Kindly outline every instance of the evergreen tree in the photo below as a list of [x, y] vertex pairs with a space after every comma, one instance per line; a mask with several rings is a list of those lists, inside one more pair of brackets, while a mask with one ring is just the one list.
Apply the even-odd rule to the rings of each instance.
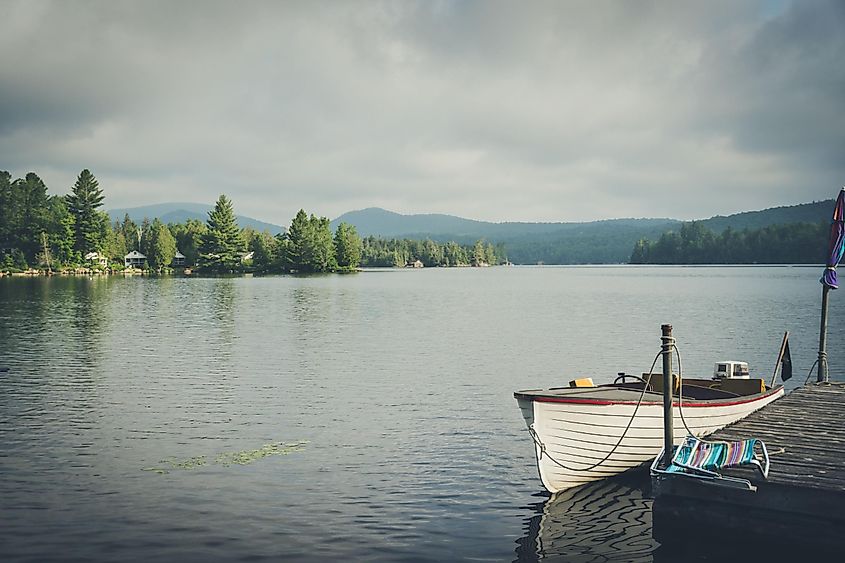
[[485, 263], [485, 253], [484, 244], [483, 240], [477, 240], [473, 248], [473, 253], [472, 264], [475, 266], [479, 266], [483, 263]]
[[133, 250], [141, 251], [141, 248], [139, 238], [139, 227], [126, 213], [119, 228], [125, 241], [127, 249], [127, 253]]
[[55, 262], [63, 264], [78, 263], [81, 259], [79, 253], [74, 250], [75, 242], [74, 218], [68, 211], [65, 198], [60, 196], [51, 196], [49, 206], [50, 228], [48, 234], [48, 242]]
[[115, 222], [114, 226], [110, 229], [108, 237], [106, 239], [103, 251], [111, 263], [123, 263], [124, 258], [128, 251], [125, 238], [118, 222]]
[[346, 223], [340, 223], [337, 228], [334, 239], [334, 244], [337, 267], [341, 271], [355, 271], [360, 264], [362, 251], [362, 244], [355, 227]]
[[175, 239], [172, 235], [169, 228], [156, 218], [151, 225], [151, 237], [150, 252], [148, 259], [151, 267], [160, 271], [165, 268], [167, 268], [172, 264], [176, 251], [176, 243]]
[[0, 253], [4, 249], [11, 248], [11, 244], [15, 227], [14, 222], [16, 199], [13, 197], [11, 175], [9, 172], [0, 170]]
[[225, 195], [221, 195], [217, 201], [214, 209], [208, 212], [207, 231], [203, 236], [200, 250], [199, 267], [204, 270], [219, 272], [232, 271], [239, 268], [241, 263], [241, 254], [244, 249], [244, 245], [239, 228], [236, 222], [232, 204]]
[[422, 248], [416, 253], [418, 258], [420, 258], [426, 267], [430, 267], [439, 266], [443, 260], [442, 250], [439, 245], [430, 239], [428, 239], [422, 244]]
[[102, 205], [104, 197], [95, 177], [88, 169], [84, 169], [79, 175], [72, 189], [72, 193], [66, 196], [69, 213], [74, 217], [75, 243], [75, 249], [81, 254], [100, 249], [104, 241], [105, 228], [103, 216], [97, 211]]
[[497, 265], [499, 262], [496, 249], [491, 243], [487, 243], [485, 247], [485, 262], [490, 265]]
[[270, 271], [273, 265], [274, 259], [276, 239], [266, 231], [260, 233], [252, 231], [248, 244], [248, 250], [253, 253], [252, 262], [253, 269], [257, 272], [266, 272]]
[[36, 255], [42, 249], [41, 233], [46, 232], [49, 213], [47, 188], [43, 181], [35, 173], [29, 172], [23, 180], [17, 180], [19, 203], [19, 220], [18, 231], [19, 247], [29, 262], [33, 262]]
[[457, 242], [451, 241], [444, 246], [444, 254], [449, 266], [456, 266], [466, 265], [470, 264], [465, 251]]
[[312, 214], [309, 221], [312, 225], [312, 231], [314, 234], [314, 244], [312, 256], [311, 271], [318, 272], [329, 272], [337, 269], [333, 239], [330, 227], [330, 220], [326, 217], [317, 217]]
[[300, 209], [293, 219], [285, 237], [287, 244], [284, 245], [284, 254], [282, 258], [283, 269], [290, 271], [304, 271], [306, 261], [310, 246], [312, 246], [314, 237], [311, 231], [311, 225], [304, 209]]
[[309, 216], [301, 208], [292, 221], [285, 238], [286, 242], [282, 247], [284, 251], [282, 259], [283, 268], [288, 271], [293, 271], [303, 273], [309, 273], [333, 271], [337, 266], [329, 219], [325, 217]]
[[203, 237], [207, 230], [206, 224], [196, 219], [189, 219], [184, 223], [168, 225], [176, 241], [176, 247], [185, 257], [186, 265], [192, 266], [198, 263], [199, 251]]
[[139, 252], [147, 257], [152, 253], [151, 242], [151, 221], [145, 216], [136, 234], [139, 240], [138, 246]]

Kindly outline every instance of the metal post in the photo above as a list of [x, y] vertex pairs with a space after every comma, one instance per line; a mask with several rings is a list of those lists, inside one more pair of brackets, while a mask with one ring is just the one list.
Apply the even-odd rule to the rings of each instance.
[[819, 341], [817, 382], [828, 382], [827, 369], [826, 340], [827, 326], [828, 300], [828, 296], [830, 289], [827, 285], [824, 285], [822, 295], [821, 319], [820, 326], [820, 334]]
[[662, 334], [661, 338], [662, 344], [661, 348], [663, 357], [663, 403], [664, 425], [664, 447], [663, 464], [667, 467], [671, 464], [671, 460], [673, 455], [674, 435], [673, 426], [673, 389], [672, 366], [672, 354], [674, 343], [674, 339], [672, 335], [672, 325], [665, 324], [661, 326]]

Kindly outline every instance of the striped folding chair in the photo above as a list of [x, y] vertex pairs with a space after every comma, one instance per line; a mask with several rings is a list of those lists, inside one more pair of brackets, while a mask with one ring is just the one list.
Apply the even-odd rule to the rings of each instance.
[[[756, 490], [749, 480], [731, 476], [722, 475], [719, 471], [730, 467], [751, 466], [755, 467], [765, 479], [768, 475], [769, 467], [769, 456], [764, 442], [756, 438], [731, 442], [717, 441], [712, 442], [700, 440], [692, 436], [687, 436], [683, 443], [676, 448], [670, 466], [663, 469], [658, 468], [662, 453], [656, 458], [651, 468], [652, 473], [684, 475], [701, 479], [722, 481], [726, 484], [741, 485], [752, 490]], [[758, 445], [763, 462], [758, 458], [757, 451]]]

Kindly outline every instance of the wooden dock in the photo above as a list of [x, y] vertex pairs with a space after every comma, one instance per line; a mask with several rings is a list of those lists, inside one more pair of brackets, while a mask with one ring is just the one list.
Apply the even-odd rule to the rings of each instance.
[[751, 547], [762, 544], [779, 549], [841, 553], [842, 531], [845, 527], [845, 383], [819, 383], [799, 388], [777, 401], [709, 437], [714, 440], [762, 439], [767, 445], [771, 462], [768, 480], [752, 469], [732, 469], [723, 473], [749, 479], [757, 488], [757, 492], [720, 486], [712, 482], [680, 477], [653, 478], [653, 531], [655, 539], [662, 543], [675, 543], [680, 538], [706, 538]]

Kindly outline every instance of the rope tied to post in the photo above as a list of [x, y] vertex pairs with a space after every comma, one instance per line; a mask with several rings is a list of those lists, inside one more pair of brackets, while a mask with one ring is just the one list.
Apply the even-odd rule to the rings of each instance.
[[663, 349], [667, 347], [670, 354], [673, 349], [678, 359], [678, 411], [684, 427], [690, 435], [695, 435], [688, 425], [683, 412], [683, 371], [681, 354], [675, 342], [675, 338], [671, 336], [663, 336], [664, 345], [655, 357], [653, 362], [648, 372], [648, 376], [644, 381], [643, 388], [639, 396], [633, 412], [622, 434], [613, 447], [601, 460], [585, 467], [573, 467], [558, 460], [548, 452], [546, 446], [539, 437], [533, 423], [528, 426], [529, 434], [537, 448], [537, 457], [538, 463], [545, 457], [558, 466], [567, 471], [580, 472], [590, 471], [604, 464], [617, 450], [629, 432], [645, 394], [649, 387], [654, 368], [658, 360], [667, 351]]
[[551, 462], [565, 470], [569, 471], [580, 472], [589, 471], [600, 466], [608, 460], [617, 450], [626, 436], [632, 425], [645, 394], [649, 387], [653, 370], [658, 360], [663, 353], [662, 349], [655, 357], [650, 369], [648, 377], [644, 382], [643, 388], [639, 396], [633, 412], [621, 436], [611, 450], [599, 461], [589, 466], [578, 468], [569, 466], [561, 462], [548, 453], [546, 446], [541, 440], [535, 428], [533, 423], [528, 426], [528, 431], [538, 450], [537, 458], [539, 463], [543, 456], [547, 457]]

